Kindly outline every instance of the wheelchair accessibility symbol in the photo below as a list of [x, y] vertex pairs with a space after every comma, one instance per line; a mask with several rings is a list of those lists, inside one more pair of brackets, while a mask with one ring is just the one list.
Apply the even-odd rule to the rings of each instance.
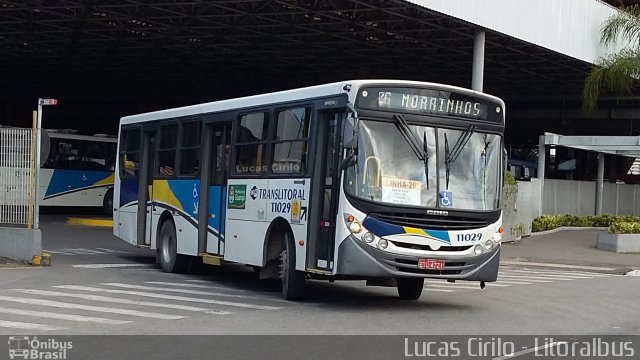
[[442, 207], [451, 207], [453, 204], [453, 199], [452, 192], [446, 191], [440, 191], [439, 194], [439, 205]]

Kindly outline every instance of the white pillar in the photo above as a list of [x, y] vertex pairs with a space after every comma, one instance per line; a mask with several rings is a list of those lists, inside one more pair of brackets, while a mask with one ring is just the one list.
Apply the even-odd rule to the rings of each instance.
[[36, 137], [35, 166], [35, 185], [34, 196], [33, 200], [34, 208], [34, 212], [33, 227], [35, 230], [39, 229], [39, 203], [40, 180], [39, 173], [40, 175], [41, 154], [42, 114], [42, 99], [38, 99], [38, 104], [37, 116]]
[[484, 30], [476, 30], [474, 37], [474, 50], [473, 54], [472, 77], [472, 89], [476, 91], [483, 92], [484, 63], [485, 59], [485, 40], [486, 34]]
[[596, 197], [596, 215], [601, 215], [603, 211], [603, 204], [602, 199], [603, 201], [604, 179], [605, 155], [606, 154], [600, 153], [598, 155], [598, 170], [597, 174]]
[[545, 138], [544, 134], [539, 136], [538, 155], [538, 165], [537, 176], [540, 182], [540, 200], [539, 215], [542, 215], [544, 211], [544, 184], [546, 161], [546, 155]]

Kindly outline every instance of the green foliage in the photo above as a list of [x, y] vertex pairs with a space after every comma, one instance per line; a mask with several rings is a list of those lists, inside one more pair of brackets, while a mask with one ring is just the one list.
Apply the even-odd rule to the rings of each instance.
[[636, 216], [631, 216], [627, 215], [621, 216], [617, 216], [608, 214], [593, 216], [582, 216], [584, 217], [566, 214], [561, 215], [543, 215], [535, 218], [532, 224], [532, 231], [535, 232], [550, 230], [560, 227], [610, 227], [615, 224], [620, 223], [637, 223], [640, 227], [640, 218]]
[[611, 92], [620, 93], [624, 92], [630, 93], [635, 81], [640, 77], [640, 5], [634, 5], [617, 12], [604, 22], [601, 32], [601, 43], [606, 46], [619, 40], [627, 41], [632, 44], [632, 48], [626, 48], [599, 60], [597, 66], [590, 72], [585, 80], [582, 96], [584, 110], [588, 111], [596, 107], [598, 98], [602, 93]]
[[619, 221], [612, 224], [609, 228], [609, 233], [620, 234], [640, 234], [640, 223], [636, 222], [623, 221]]
[[514, 176], [510, 171], [506, 171], [505, 174], [504, 181], [504, 185], [516, 185], [517, 183], [517, 182]]

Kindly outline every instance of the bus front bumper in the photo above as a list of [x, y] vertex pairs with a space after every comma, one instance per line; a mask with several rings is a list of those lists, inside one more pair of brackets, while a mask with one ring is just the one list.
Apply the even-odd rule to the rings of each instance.
[[[381, 250], [365, 244], [350, 235], [340, 245], [338, 251], [337, 275], [346, 275], [368, 277], [382, 277], [386, 278], [393, 277], [415, 277], [492, 282], [497, 280], [501, 246], [497, 246], [492, 250], [482, 255], [451, 259], [446, 259], [444, 270], [426, 270], [418, 269], [418, 261], [420, 257], [393, 253]], [[424, 257], [439, 259], [443, 259], [436, 254]]]

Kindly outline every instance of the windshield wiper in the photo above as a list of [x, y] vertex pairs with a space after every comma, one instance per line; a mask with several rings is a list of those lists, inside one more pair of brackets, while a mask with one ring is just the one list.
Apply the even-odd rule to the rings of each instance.
[[449, 183], [450, 167], [451, 163], [455, 162], [465, 146], [471, 138], [477, 126], [472, 124], [460, 135], [453, 148], [450, 152], [449, 145], [447, 136], [446, 132], [444, 135], [445, 141], [445, 157], [446, 179], [446, 189], [448, 190]]
[[418, 159], [424, 163], [425, 169], [426, 182], [427, 190], [429, 190], [429, 175], [428, 162], [429, 158], [428, 151], [428, 145], [427, 140], [426, 131], [424, 132], [423, 137], [422, 146], [420, 146], [420, 141], [411, 130], [408, 125], [404, 116], [396, 113], [393, 117], [394, 117], [396, 127]]

